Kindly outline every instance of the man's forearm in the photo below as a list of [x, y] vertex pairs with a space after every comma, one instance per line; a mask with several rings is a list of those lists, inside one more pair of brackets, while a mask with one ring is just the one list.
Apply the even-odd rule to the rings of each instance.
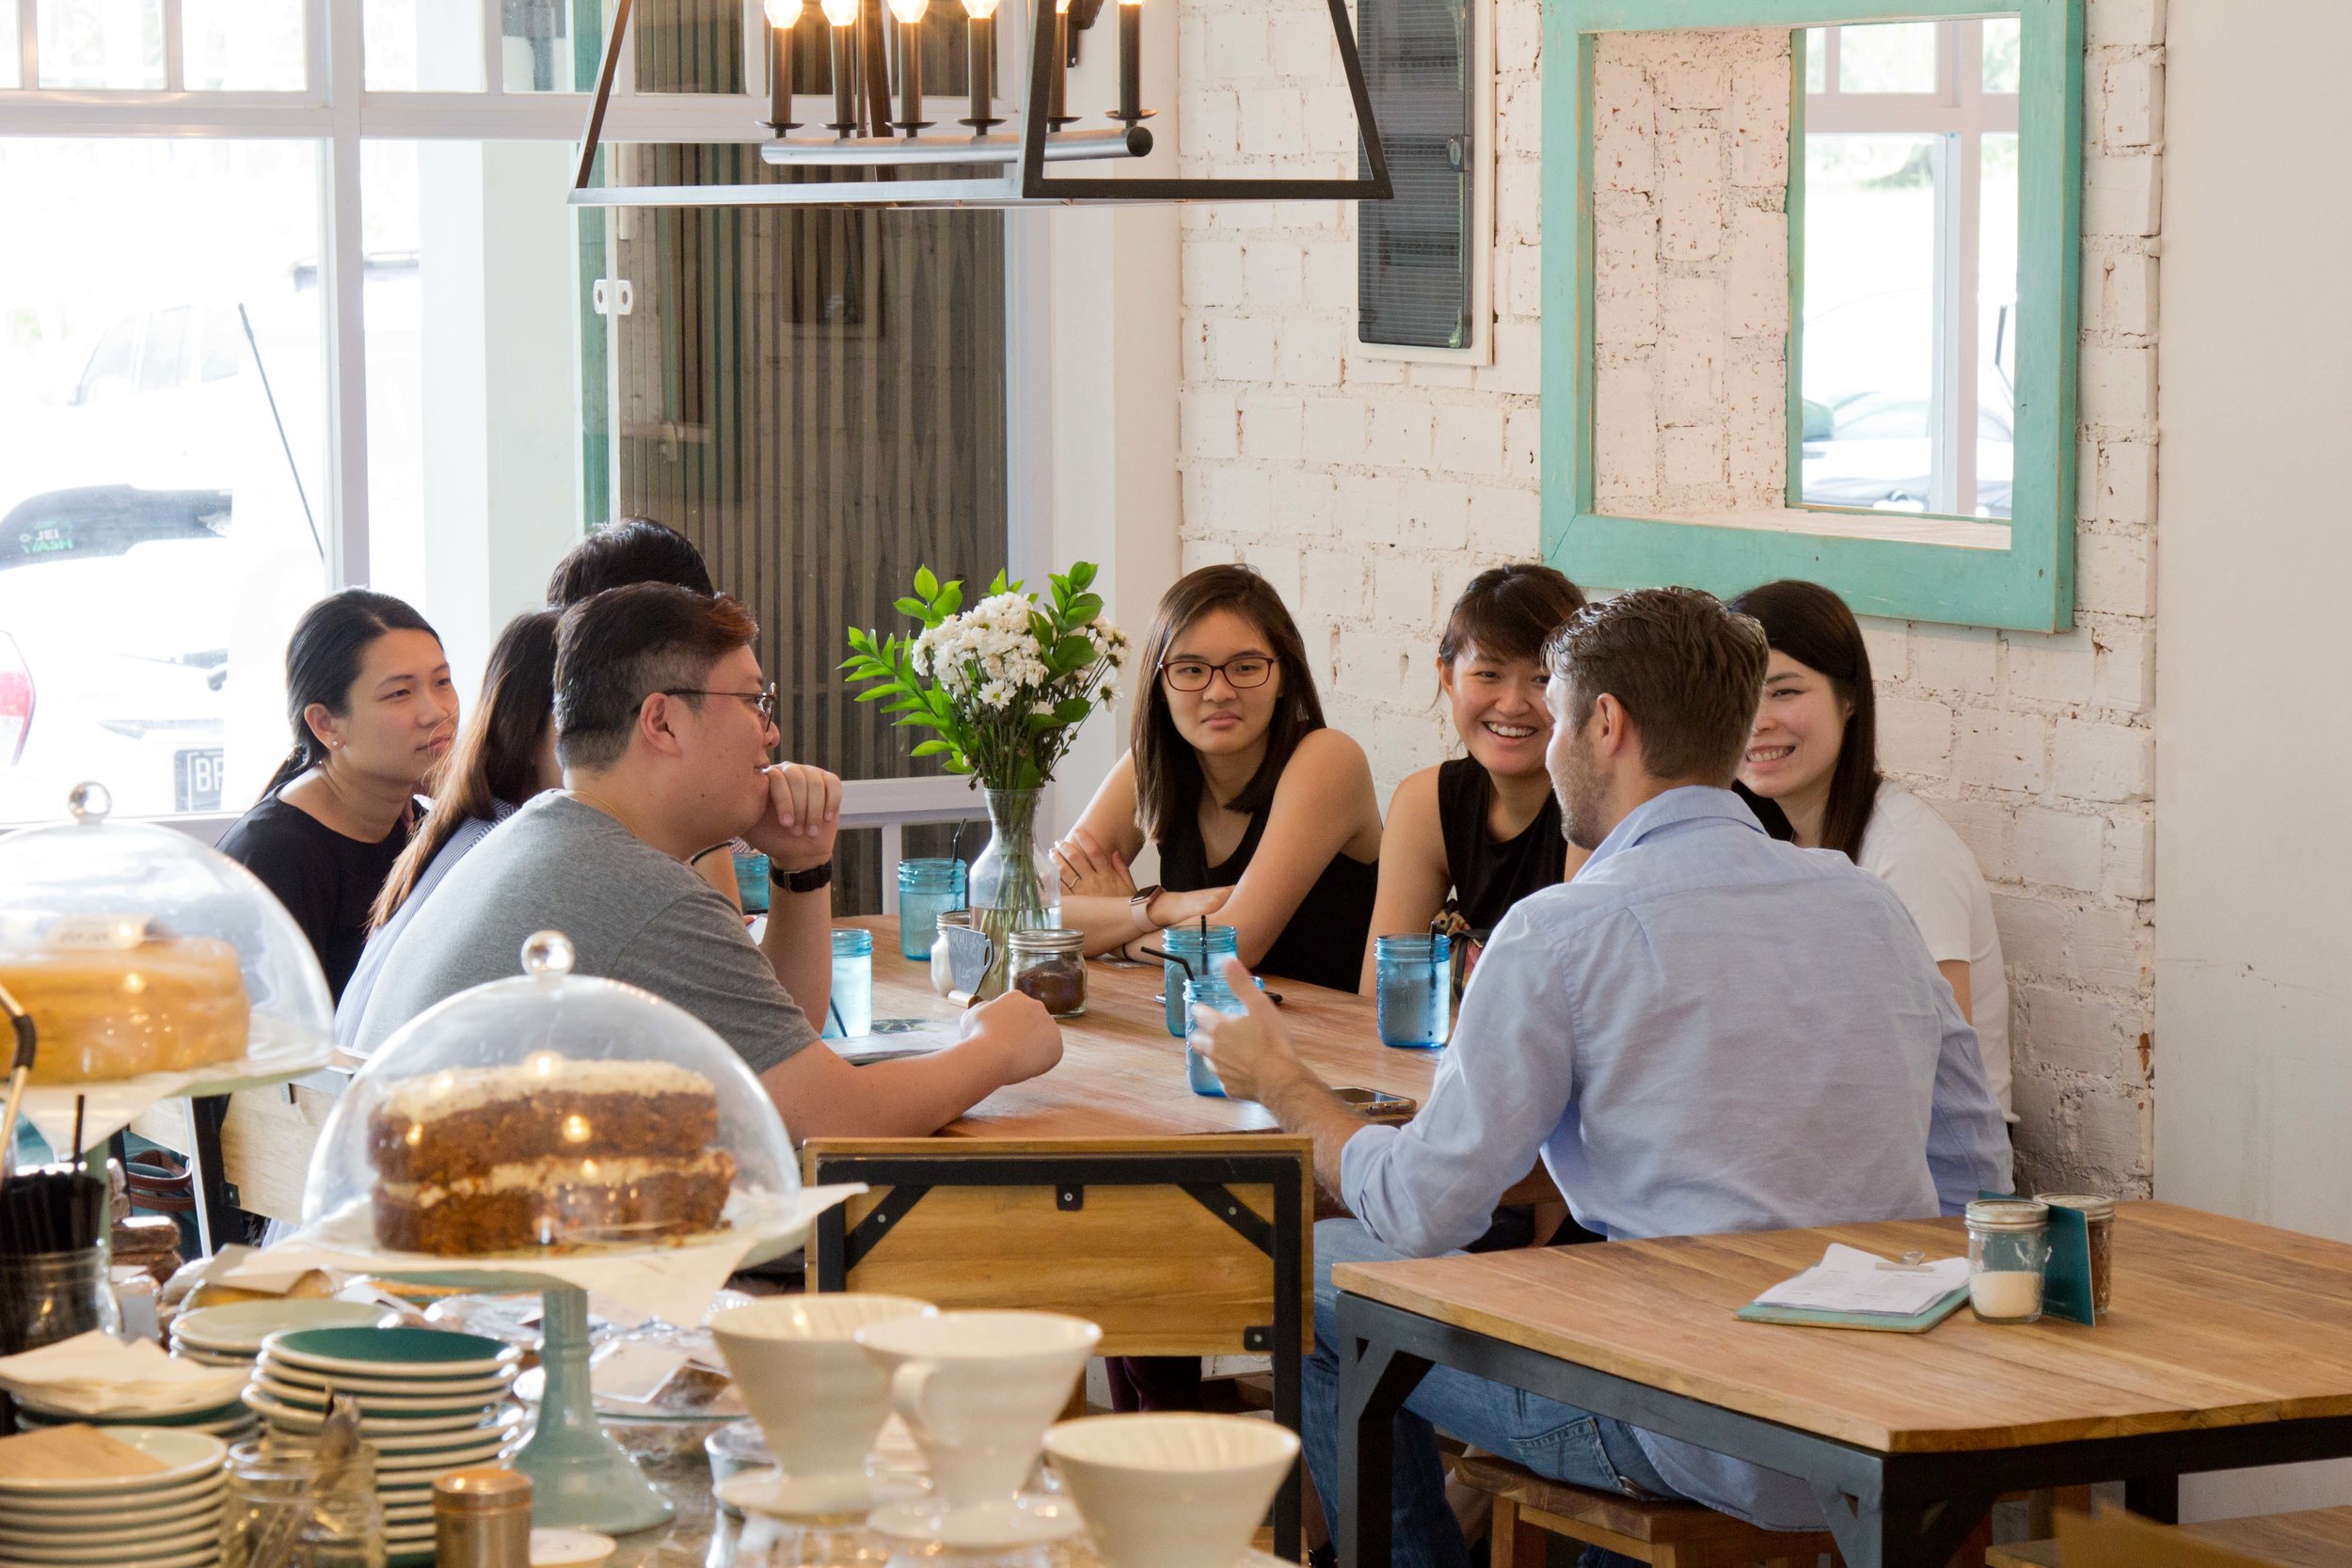
[[1275, 1117], [1285, 1131], [1309, 1135], [1313, 1141], [1316, 1180], [1334, 1197], [1343, 1196], [1341, 1185], [1343, 1154], [1347, 1142], [1367, 1125], [1364, 1119], [1337, 1098], [1310, 1069], [1297, 1064], [1275, 1082], [1263, 1086], [1260, 1102]]
[[820, 1033], [826, 1025], [831, 999], [831, 887], [797, 894], [771, 885], [770, 915], [761, 945], [780, 982]]

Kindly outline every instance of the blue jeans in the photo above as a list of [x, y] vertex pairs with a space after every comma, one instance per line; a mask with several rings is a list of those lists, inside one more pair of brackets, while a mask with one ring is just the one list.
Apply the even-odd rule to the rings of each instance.
[[[1391, 1568], [1470, 1568], [1467, 1550], [1447, 1501], [1432, 1427], [1551, 1479], [1633, 1497], [1675, 1497], [1625, 1423], [1440, 1366], [1427, 1374], [1396, 1417]], [[1348, 1528], [1337, 1513], [1339, 1370], [1335, 1291], [1330, 1275], [1335, 1263], [1395, 1260], [1405, 1256], [1380, 1243], [1357, 1219], [1332, 1219], [1315, 1226], [1315, 1349], [1304, 1371], [1304, 1444], [1310, 1473], [1335, 1533]]]

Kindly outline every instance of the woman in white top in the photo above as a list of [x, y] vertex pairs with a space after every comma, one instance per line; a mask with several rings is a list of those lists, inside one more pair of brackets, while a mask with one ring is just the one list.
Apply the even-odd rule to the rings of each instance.
[[1962, 1009], [1977, 1030], [1988, 1083], [2007, 1113], [2011, 1109], [2008, 990], [1989, 893], [1972, 853], [1935, 810], [1898, 784], [1881, 778], [1876, 765], [1874, 696], [1867, 648], [1852, 612], [1835, 593], [1811, 581], [1781, 580], [1754, 589], [1732, 601], [1732, 608], [1759, 621], [1772, 648], [1762, 702], [1738, 779], [1748, 790], [1781, 808], [1802, 846], [1837, 849], [1888, 883], [1907, 908]]

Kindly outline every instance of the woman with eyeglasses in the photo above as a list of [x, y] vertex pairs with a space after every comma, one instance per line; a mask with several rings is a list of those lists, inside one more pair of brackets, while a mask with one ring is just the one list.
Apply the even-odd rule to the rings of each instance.
[[[1055, 855], [1063, 874], [1063, 925], [1085, 930], [1090, 954], [1117, 949], [1202, 918], [1235, 928], [1241, 960], [1256, 971], [1355, 991], [1376, 880], [1383, 825], [1365, 752], [1351, 737], [1327, 727], [1299, 631], [1273, 588], [1244, 565], [1217, 565], [1188, 574], [1163, 596], [1144, 642], [1131, 745]], [[1147, 841], [1158, 847], [1160, 880], [1138, 889], [1129, 869]]]

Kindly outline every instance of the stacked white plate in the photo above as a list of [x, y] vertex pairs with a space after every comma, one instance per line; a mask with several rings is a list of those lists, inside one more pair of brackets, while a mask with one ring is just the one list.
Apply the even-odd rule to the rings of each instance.
[[309, 1440], [321, 1429], [331, 1394], [350, 1394], [360, 1404], [362, 1438], [376, 1449], [377, 1490], [384, 1512], [389, 1553], [394, 1560], [431, 1555], [433, 1540], [431, 1483], [446, 1471], [501, 1463], [520, 1441], [523, 1412], [509, 1395], [521, 1352], [494, 1339], [436, 1329], [378, 1326], [286, 1330], [266, 1337], [245, 1400], [274, 1433]]
[[83, 1422], [111, 1430], [127, 1426], [165, 1428], [209, 1433], [230, 1445], [247, 1441], [259, 1433], [260, 1421], [239, 1398], [216, 1406], [165, 1415], [153, 1414], [108, 1416], [91, 1416], [41, 1406], [20, 1395], [15, 1398], [20, 1429], [31, 1430]]
[[166, 1467], [151, 1474], [106, 1480], [37, 1481], [0, 1475], [0, 1568], [206, 1568], [218, 1561], [220, 1526], [225, 1496], [226, 1444], [215, 1436], [179, 1427], [110, 1427], [107, 1435], [138, 1449]]
[[195, 1309], [179, 1314], [170, 1327], [170, 1348], [173, 1354], [206, 1365], [250, 1366], [257, 1360], [263, 1340], [270, 1333], [297, 1328], [389, 1325], [398, 1322], [398, 1313], [376, 1305], [326, 1299], [284, 1299], [251, 1301]]

